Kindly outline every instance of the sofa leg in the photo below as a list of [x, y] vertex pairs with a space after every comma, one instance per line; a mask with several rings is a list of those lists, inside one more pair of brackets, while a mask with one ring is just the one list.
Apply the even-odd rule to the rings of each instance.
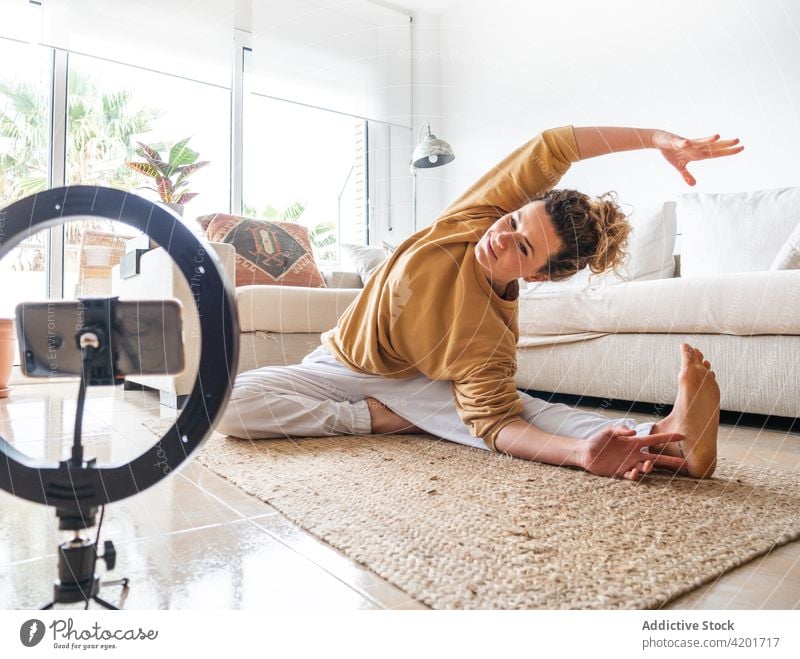
[[180, 409], [189, 397], [189, 395], [178, 395], [173, 392], [159, 390], [160, 405], [174, 409]]

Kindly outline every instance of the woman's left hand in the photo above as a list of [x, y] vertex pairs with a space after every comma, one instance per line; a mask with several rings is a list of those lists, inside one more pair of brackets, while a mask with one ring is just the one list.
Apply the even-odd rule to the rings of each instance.
[[737, 146], [739, 142], [738, 138], [734, 139], [721, 140], [719, 135], [698, 139], [688, 139], [665, 131], [657, 130], [653, 132], [652, 140], [653, 146], [658, 149], [667, 161], [678, 170], [688, 185], [694, 186], [697, 182], [687, 168], [689, 162], [706, 159], [734, 155], [741, 152], [745, 147]]

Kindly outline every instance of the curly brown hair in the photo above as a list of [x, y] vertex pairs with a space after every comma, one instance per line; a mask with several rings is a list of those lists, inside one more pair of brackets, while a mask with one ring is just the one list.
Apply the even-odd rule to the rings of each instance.
[[594, 198], [575, 190], [555, 188], [539, 199], [545, 203], [545, 208], [563, 245], [561, 250], [552, 258], [544, 269], [551, 281], [564, 280], [587, 267], [596, 275], [612, 269], [617, 273], [624, 260], [631, 228], [627, 218], [617, 204], [615, 193], [609, 192]]

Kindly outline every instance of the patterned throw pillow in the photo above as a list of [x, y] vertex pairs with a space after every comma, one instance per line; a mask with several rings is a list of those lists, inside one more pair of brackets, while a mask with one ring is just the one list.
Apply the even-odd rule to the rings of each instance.
[[236, 286], [261, 284], [312, 287], [326, 287], [325, 282], [314, 260], [313, 253], [306, 228], [296, 223], [288, 222], [258, 220], [225, 214], [216, 214], [206, 226], [206, 236], [209, 241], [231, 243], [236, 251]]
[[207, 230], [209, 225], [218, 214], [211, 214], [209, 215], [198, 216], [195, 221], [199, 224], [202, 229], [203, 235], [207, 235]]

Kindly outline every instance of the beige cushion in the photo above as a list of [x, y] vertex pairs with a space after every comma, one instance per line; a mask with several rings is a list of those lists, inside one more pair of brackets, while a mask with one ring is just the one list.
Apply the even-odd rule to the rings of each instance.
[[800, 269], [800, 223], [798, 223], [793, 232], [785, 242], [772, 262], [770, 266], [770, 270]]
[[313, 288], [258, 285], [238, 287], [236, 291], [238, 313], [241, 332], [250, 332], [259, 330], [289, 333], [304, 333], [323, 332], [335, 326], [339, 317], [360, 292], [360, 289]]
[[739, 193], [694, 193], [679, 195], [677, 202], [678, 227], [681, 234], [681, 277], [693, 277], [722, 273], [766, 271], [781, 247], [797, 225], [800, 218], [800, 187], [794, 187]]
[[576, 291], [596, 291], [631, 280], [647, 280], [669, 278], [674, 275], [675, 263], [673, 256], [677, 223], [675, 211], [675, 202], [669, 201], [656, 208], [647, 206], [637, 207], [629, 217], [632, 229], [626, 257], [618, 275], [612, 271], [593, 276], [587, 268], [563, 281], [522, 284], [520, 295], [527, 296], [547, 295], [555, 292]]
[[520, 298], [520, 336], [592, 332], [610, 333], [651, 332], [721, 333], [745, 336], [753, 334], [800, 334], [800, 270], [788, 270], [731, 274], [686, 279], [676, 278], [620, 284], [595, 293], [574, 292], [569, 294]]
[[359, 276], [364, 285], [374, 272], [387, 260], [389, 253], [382, 248], [368, 245], [348, 244], [342, 244], [342, 250], [347, 258], [359, 275]]

